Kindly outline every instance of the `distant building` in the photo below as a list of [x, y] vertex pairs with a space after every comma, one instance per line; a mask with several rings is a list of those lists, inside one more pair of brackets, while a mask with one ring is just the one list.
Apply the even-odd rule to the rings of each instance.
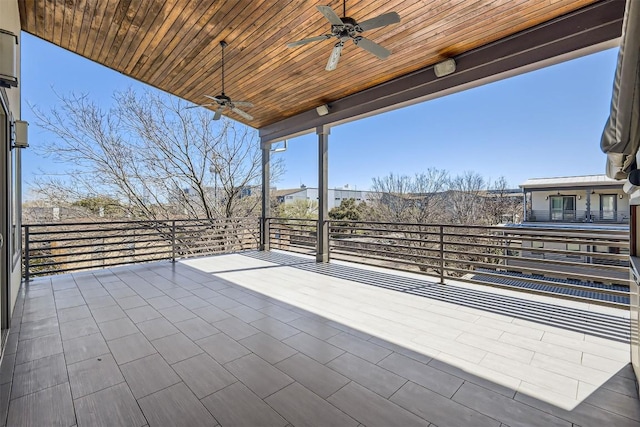
[[[377, 197], [378, 193], [370, 191], [354, 190], [347, 187], [328, 189], [328, 208], [329, 210], [340, 205], [344, 200], [353, 199], [358, 203], [363, 202], [369, 202]], [[271, 194], [275, 197], [277, 204], [288, 204], [293, 203], [297, 200], [318, 200], [318, 189], [307, 187], [303, 185], [299, 188], [278, 190], [273, 190]]]
[[611, 179], [603, 175], [580, 176], [529, 179], [520, 185], [524, 194], [524, 205], [525, 222], [581, 223], [586, 224], [629, 224], [629, 199], [622, 187], [624, 182]]
[[[541, 237], [538, 233], [532, 232], [533, 237], [511, 246], [515, 253], [527, 259], [521, 261], [512, 259], [504, 264], [537, 269], [542, 271], [575, 273], [618, 278], [622, 280], [628, 278], [628, 273], [603, 270], [589, 266], [595, 264], [617, 266], [627, 266], [628, 262], [609, 255], [628, 255], [628, 249], [599, 243], [593, 237], [591, 230], [597, 232], [600, 239], [606, 243], [608, 235], [616, 236], [629, 231], [629, 198], [622, 188], [624, 182], [610, 179], [604, 175], [579, 176], [529, 179], [520, 185], [523, 191], [525, 221], [521, 224], [506, 224], [506, 228], [529, 229], [543, 228], [545, 235]], [[572, 233], [575, 239], [574, 243], [555, 242], [554, 235], [566, 236], [566, 230], [586, 230], [584, 235]], [[554, 264], [536, 262], [535, 259], [565, 262]], [[569, 263], [581, 263], [585, 266], [576, 265]]]

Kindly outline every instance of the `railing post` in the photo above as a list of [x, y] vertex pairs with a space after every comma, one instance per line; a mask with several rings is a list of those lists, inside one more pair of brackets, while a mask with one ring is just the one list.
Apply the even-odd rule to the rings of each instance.
[[317, 230], [316, 262], [329, 263], [329, 246], [328, 237], [329, 239], [328, 222], [328, 142], [330, 130], [328, 126], [324, 125], [316, 127], [316, 131], [318, 138], [318, 212]]
[[270, 251], [270, 218], [266, 217], [263, 217], [260, 222], [260, 246], [259, 250], [264, 251]]
[[440, 265], [440, 284], [444, 284], [444, 273], [445, 275], [444, 268], [444, 229], [443, 231], [444, 226], [440, 224], [439, 229], [439, 241], [440, 249], [439, 247]]
[[171, 231], [172, 243], [172, 263], [175, 263], [176, 259], [176, 221], [172, 219], [172, 227]]
[[25, 228], [25, 248], [24, 255], [23, 255], [25, 259], [24, 266], [25, 264], [25, 280], [27, 283], [30, 279], [30, 239], [29, 226], [27, 225], [23, 228]]

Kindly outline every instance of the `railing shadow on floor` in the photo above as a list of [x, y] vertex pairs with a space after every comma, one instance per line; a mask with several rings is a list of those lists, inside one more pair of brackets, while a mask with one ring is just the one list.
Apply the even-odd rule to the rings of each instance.
[[450, 284], [441, 284], [425, 279], [412, 278], [404, 276], [334, 263], [320, 263], [298, 256], [274, 252], [254, 251], [241, 252], [242, 255], [284, 266], [288, 266], [306, 271], [423, 297], [534, 322], [624, 343], [630, 343], [630, 334], [629, 319], [611, 315], [521, 298], [503, 295], [493, 292], [480, 291]]

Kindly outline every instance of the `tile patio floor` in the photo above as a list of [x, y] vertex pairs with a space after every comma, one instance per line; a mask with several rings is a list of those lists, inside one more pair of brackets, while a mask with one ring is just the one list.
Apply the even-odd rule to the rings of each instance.
[[572, 302], [460, 284], [435, 285], [422, 276], [338, 262], [320, 266], [308, 258], [275, 252], [253, 252], [195, 259], [173, 264], [163, 262], [40, 278], [22, 287], [0, 370], [0, 414], [5, 425], [36, 426], [200, 426], [511, 426], [640, 426], [640, 406], [629, 362], [628, 313]]

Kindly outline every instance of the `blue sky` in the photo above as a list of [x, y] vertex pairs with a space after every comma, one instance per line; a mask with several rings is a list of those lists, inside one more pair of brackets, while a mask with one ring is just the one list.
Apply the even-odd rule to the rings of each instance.
[[[372, 178], [394, 173], [411, 175], [431, 167], [447, 170], [454, 175], [471, 169], [492, 180], [504, 175], [512, 188], [531, 177], [565, 176], [604, 173], [605, 156], [599, 149], [600, 136], [608, 114], [617, 49], [609, 50], [441, 98], [332, 128], [329, 149], [329, 183], [331, 187], [348, 185], [361, 189], [369, 189]], [[45, 110], [57, 103], [52, 87], [59, 93], [77, 92], [87, 93], [97, 102], [105, 106], [110, 105], [113, 92], [129, 88], [142, 89], [144, 85], [132, 79], [27, 34], [22, 33], [22, 117], [30, 123], [30, 145], [36, 146], [52, 137], [37, 127], [28, 103]], [[311, 187], [317, 186], [317, 136], [310, 134], [289, 141], [287, 152], [277, 154], [285, 159], [287, 173], [276, 185], [280, 188], [298, 187], [301, 183]], [[27, 188], [39, 170], [55, 170], [61, 166], [48, 164], [31, 150], [25, 150], [23, 164], [23, 179]]]

